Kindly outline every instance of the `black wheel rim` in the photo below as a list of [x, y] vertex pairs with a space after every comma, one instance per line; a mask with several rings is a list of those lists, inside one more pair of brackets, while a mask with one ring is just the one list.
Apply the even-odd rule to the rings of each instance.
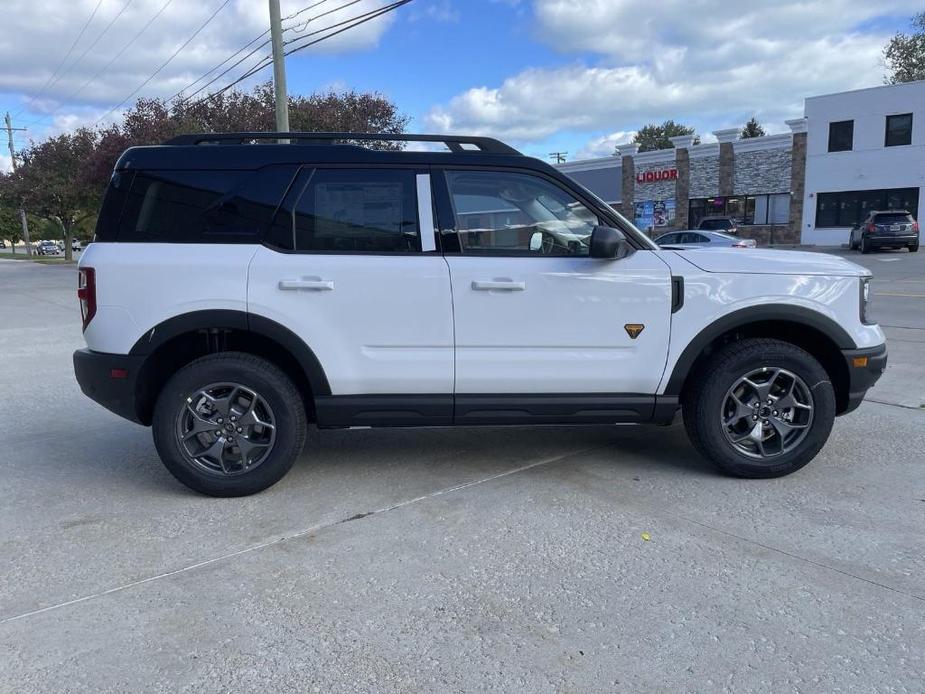
[[273, 449], [276, 439], [276, 419], [273, 411], [266, 399], [253, 389], [234, 382], [222, 382], [208, 385], [196, 391], [186, 398], [177, 415], [175, 433], [178, 445], [186, 460], [198, 469], [209, 474], [224, 477], [241, 475], [253, 470], [265, 461]]

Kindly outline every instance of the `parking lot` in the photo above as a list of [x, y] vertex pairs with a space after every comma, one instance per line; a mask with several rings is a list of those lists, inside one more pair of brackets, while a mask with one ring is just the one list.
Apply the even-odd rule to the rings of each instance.
[[158, 461], [148, 430], [119, 419], [82, 396], [72, 374], [71, 351], [82, 345], [73, 267], [0, 260], [0, 661], [0, 691], [463, 691], [923, 691], [925, 667], [925, 253], [888, 252], [865, 256], [838, 250], [875, 274], [873, 312], [889, 336], [889, 370], [858, 411], [837, 421], [832, 437], [815, 462], [787, 479], [746, 481], [719, 476], [689, 445], [682, 427], [549, 427], [534, 429], [357, 430], [312, 432], [302, 459], [282, 482], [263, 494], [238, 500], [198, 497], [174, 480]]

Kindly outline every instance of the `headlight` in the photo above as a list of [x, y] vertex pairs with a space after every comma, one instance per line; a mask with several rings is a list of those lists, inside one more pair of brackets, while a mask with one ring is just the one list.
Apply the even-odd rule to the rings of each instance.
[[870, 288], [871, 277], [862, 277], [860, 280], [860, 319], [863, 324], [868, 325], [874, 324], [869, 318]]

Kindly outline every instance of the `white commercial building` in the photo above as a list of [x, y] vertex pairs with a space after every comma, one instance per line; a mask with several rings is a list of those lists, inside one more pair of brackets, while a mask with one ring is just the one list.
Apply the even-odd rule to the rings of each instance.
[[808, 130], [804, 201], [801, 234], [803, 244], [834, 245], [846, 243], [850, 229], [873, 209], [907, 209], [919, 219], [920, 201], [925, 200], [925, 82], [912, 82], [807, 98], [805, 108]]

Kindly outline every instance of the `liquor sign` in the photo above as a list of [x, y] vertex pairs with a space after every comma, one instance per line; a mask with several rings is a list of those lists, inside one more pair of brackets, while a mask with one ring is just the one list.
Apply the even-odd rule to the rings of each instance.
[[638, 173], [636, 175], [636, 184], [651, 183], [663, 181], [676, 180], [678, 177], [678, 172], [676, 168], [671, 168], [667, 169], [647, 171]]

